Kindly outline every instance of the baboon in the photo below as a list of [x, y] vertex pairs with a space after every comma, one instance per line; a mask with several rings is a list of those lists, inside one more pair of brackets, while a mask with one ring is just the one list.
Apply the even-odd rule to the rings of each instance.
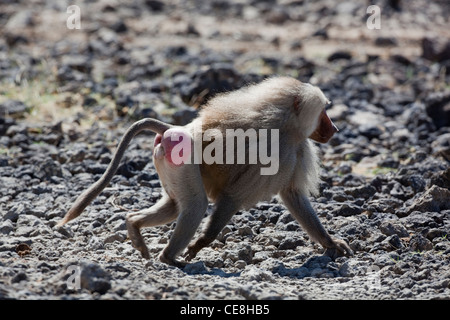
[[[316, 147], [311, 140], [324, 144], [338, 131], [324, 110], [329, 102], [319, 88], [288, 77], [272, 77], [258, 84], [248, 86], [235, 91], [218, 95], [210, 100], [200, 111], [198, 117], [184, 127], [170, 125], [155, 119], [148, 118], [135, 122], [123, 136], [106, 171], [98, 181], [80, 195], [59, 225], [63, 225], [81, 214], [84, 209], [108, 184], [115, 173], [128, 144], [135, 135], [144, 130], [150, 130], [156, 133], [154, 145], [153, 160], [163, 187], [163, 196], [153, 207], [127, 214], [127, 230], [133, 246], [138, 249], [144, 258], [151, 258], [140, 231], [141, 228], [164, 224], [177, 220], [176, 226], [167, 246], [160, 255], [160, 261], [181, 267], [186, 264], [176, 259], [187, 248], [184, 258], [189, 261], [203, 248], [211, 243], [234, 214], [239, 210], [252, 207], [259, 201], [269, 200], [277, 193], [287, 208], [312, 239], [326, 248], [326, 254], [334, 258], [340, 255], [351, 255], [352, 251], [345, 241], [330, 236], [321, 223], [310, 203], [308, 196], [318, 194], [319, 162]], [[221, 142], [217, 139], [225, 137], [230, 129], [246, 131], [252, 129], [262, 133], [270, 131], [278, 133], [263, 140], [276, 157], [276, 172], [261, 174], [267, 163], [218, 161], [214, 163], [199, 162], [194, 160], [197, 151], [205, 152], [209, 141]], [[209, 201], [214, 202], [215, 208], [201, 236], [195, 242], [190, 243], [205, 213]], [[245, 142], [247, 157], [252, 146], [247, 136]], [[262, 135], [258, 133], [256, 137], [259, 147], [263, 146]], [[226, 153], [238, 150], [236, 146]], [[215, 151], [215, 157], [220, 150], [219, 146]], [[240, 156], [235, 153], [233, 160]]]

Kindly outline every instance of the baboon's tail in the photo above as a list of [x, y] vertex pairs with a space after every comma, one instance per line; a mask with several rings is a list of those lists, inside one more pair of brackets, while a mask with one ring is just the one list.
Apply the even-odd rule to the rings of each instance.
[[98, 195], [109, 183], [114, 175], [120, 163], [120, 161], [126, 149], [133, 137], [142, 131], [146, 130], [150, 130], [156, 133], [163, 135], [165, 131], [172, 127], [172, 126], [158, 120], [150, 118], [146, 118], [132, 124], [122, 138], [115, 152], [112, 160], [107, 169], [101, 178], [79, 196], [71, 208], [66, 214], [64, 218], [56, 226], [61, 226], [73, 219], [79, 216], [82, 212]]

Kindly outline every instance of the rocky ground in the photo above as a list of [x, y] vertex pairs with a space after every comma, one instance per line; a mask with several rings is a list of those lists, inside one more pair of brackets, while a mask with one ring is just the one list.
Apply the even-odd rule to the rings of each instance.
[[[445, 1], [372, 1], [381, 8], [381, 29], [368, 29], [367, 1], [182, 1], [55, 1], [36, 0], [30, 1], [1, 1], [0, 10], [0, 299], [450, 299], [450, 59], [449, 4]], [[341, 130], [327, 145], [320, 145], [322, 168], [321, 196], [311, 201], [329, 232], [348, 241], [355, 254], [333, 260], [323, 255], [321, 247], [312, 243], [277, 198], [236, 214], [211, 247], [205, 249], [183, 270], [163, 264], [156, 259], [172, 233], [174, 224], [143, 230], [152, 258], [144, 261], [126, 238], [125, 212], [151, 207], [161, 196], [161, 186], [152, 162], [152, 134], [142, 134], [134, 140], [113, 182], [78, 219], [61, 228], [54, 227], [76, 198], [104, 172], [120, 136], [132, 121], [150, 116], [178, 124], [189, 123], [205, 100], [215, 93], [231, 90], [275, 74], [292, 76], [319, 86], [333, 102], [328, 112]], [[74, 22], [66, 9], [73, 4], [79, 5], [81, 29], [70, 29], [65, 22]]]

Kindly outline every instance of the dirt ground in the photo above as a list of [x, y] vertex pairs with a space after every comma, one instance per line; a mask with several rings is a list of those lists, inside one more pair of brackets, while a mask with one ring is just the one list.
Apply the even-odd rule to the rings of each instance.
[[[36, 0], [0, 2], [0, 299], [106, 299], [197, 300], [329, 299], [333, 300], [374, 299], [450, 299], [450, 166], [450, 44], [449, 1], [295, 1], [291, 0], [177, 1], [132, 0], [56, 1]], [[174, 224], [145, 229], [144, 234], [152, 259], [143, 260], [127, 238], [125, 212], [148, 208], [161, 197], [162, 189], [152, 161], [153, 135], [144, 133], [134, 140], [110, 186], [88, 207], [80, 218], [59, 229], [56, 225], [79, 194], [102, 175], [122, 134], [134, 120], [150, 116], [176, 124], [189, 123], [203, 103], [216, 93], [232, 90], [274, 75], [288, 75], [319, 86], [333, 102], [328, 112], [341, 130], [328, 144], [319, 146], [322, 163], [320, 196], [310, 199], [326, 229], [348, 242], [355, 255], [334, 260], [324, 255], [321, 246], [312, 242], [277, 197], [237, 213], [215, 241], [183, 269], [165, 265], [157, 259], [173, 231]], [[367, 11], [369, 5], [376, 5], [375, 11]]]

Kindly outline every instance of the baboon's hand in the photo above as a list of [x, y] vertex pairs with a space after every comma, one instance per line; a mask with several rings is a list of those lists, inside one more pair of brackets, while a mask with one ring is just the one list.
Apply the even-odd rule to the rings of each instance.
[[189, 261], [196, 257], [196, 256], [199, 251], [199, 248], [198, 250], [194, 244], [193, 246], [189, 246], [186, 252], [183, 257], [187, 261]]
[[188, 264], [185, 262], [180, 261], [172, 258], [168, 258], [165, 254], [164, 251], [159, 257], [160, 261], [169, 265], [171, 265], [179, 268], [182, 269]]
[[353, 251], [351, 250], [349, 246], [344, 240], [333, 238], [333, 245], [332, 247], [328, 247], [325, 252], [324, 255], [328, 256], [333, 260], [341, 256], [351, 256], [353, 255]]

